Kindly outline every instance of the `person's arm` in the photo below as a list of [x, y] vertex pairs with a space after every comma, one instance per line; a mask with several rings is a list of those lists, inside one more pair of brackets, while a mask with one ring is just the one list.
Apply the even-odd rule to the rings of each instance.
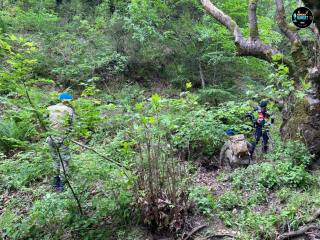
[[258, 112], [259, 108], [258, 106], [254, 111], [253, 117], [254, 115], [254, 121], [253, 119], [254, 126], [255, 128], [259, 126], [261, 126], [261, 121], [257, 119], [259, 118], [256, 118], [255, 113], [256, 112]]
[[249, 141], [246, 140], [247, 146], [249, 150], [250, 151], [251, 151], [252, 145]]
[[73, 109], [70, 117], [70, 122], [71, 120], [70, 125], [71, 126], [74, 124], [75, 120], [75, 115]]
[[271, 119], [271, 124], [275, 123], [274, 122], [274, 117], [273, 117], [269, 115]]
[[72, 130], [72, 127], [75, 121], [75, 115], [72, 109], [70, 108], [68, 112], [69, 112], [69, 125], [67, 129], [68, 129], [67, 131], [68, 135]]
[[274, 119], [269, 113], [265, 113], [266, 117], [266, 118], [270, 119], [270, 124], [273, 124], [274, 123]]

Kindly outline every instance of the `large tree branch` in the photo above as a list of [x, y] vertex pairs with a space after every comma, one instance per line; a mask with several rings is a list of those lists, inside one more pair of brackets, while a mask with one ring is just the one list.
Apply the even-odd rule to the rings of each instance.
[[227, 15], [212, 4], [210, 0], [201, 0], [202, 3], [207, 12], [222, 24], [229, 30], [233, 37], [236, 43], [239, 39], [240, 38], [244, 38], [242, 34], [235, 21], [233, 21], [231, 17]]
[[[201, 0], [202, 3], [207, 12], [227, 28], [230, 32], [233, 37], [236, 47], [236, 56], [251, 56], [265, 60], [271, 63], [274, 63], [272, 56], [276, 55], [280, 55], [283, 57], [276, 63], [283, 63], [289, 67], [291, 73], [295, 73], [295, 69], [291, 62], [277, 50], [272, 47], [261, 42], [259, 38], [258, 34], [253, 31], [250, 38], [245, 38], [234, 20], [216, 7], [216, 6], [212, 4], [210, 0]], [[250, 28], [258, 30], [257, 22], [256, 17], [256, 5], [257, 1], [251, 0], [249, 4], [250, 6], [248, 10], [249, 12], [249, 21], [254, 21], [250, 23]]]
[[258, 0], [254, 0], [256, 1], [249, 1], [248, 10], [249, 23], [250, 29], [250, 37], [252, 40], [256, 40], [259, 39], [258, 27], [256, 11], [257, 7], [257, 4]]
[[277, 23], [277, 24], [282, 32], [287, 36], [291, 43], [291, 54], [295, 63], [295, 64], [299, 69], [299, 73], [304, 77], [308, 72], [308, 59], [304, 53], [302, 45], [297, 29], [293, 26], [290, 25], [286, 20], [286, 15], [283, 0], [275, 0], [276, 7]]
[[309, 28], [310, 28], [310, 29], [316, 36], [317, 41], [319, 49], [320, 47], [320, 34], [319, 30], [316, 26], [315, 23], [312, 23]]
[[277, 24], [282, 32], [287, 36], [291, 43], [295, 42], [296, 40], [300, 39], [298, 33], [297, 29], [292, 25], [289, 24], [286, 20], [286, 16], [283, 0], [275, 0], [276, 8], [276, 14]]

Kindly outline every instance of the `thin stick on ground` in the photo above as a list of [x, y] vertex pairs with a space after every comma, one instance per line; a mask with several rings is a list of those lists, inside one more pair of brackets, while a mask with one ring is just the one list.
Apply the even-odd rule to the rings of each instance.
[[130, 170], [130, 169], [119, 163], [103, 155], [94, 149], [83, 144], [71, 139], [70, 141], [82, 147], [92, 151], [94, 152], [105, 159], [115, 164], [120, 167], [127, 169], [125, 170]]
[[310, 225], [293, 232], [287, 233], [285, 233], [281, 235], [276, 239], [280, 240], [289, 239], [289, 238], [299, 236], [304, 234], [310, 230], [313, 229], [320, 229], [320, 225], [316, 225], [312, 224], [314, 225]]

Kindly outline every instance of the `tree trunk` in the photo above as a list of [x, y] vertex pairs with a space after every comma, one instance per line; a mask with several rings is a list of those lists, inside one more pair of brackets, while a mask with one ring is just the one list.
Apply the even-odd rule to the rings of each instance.
[[281, 128], [281, 132], [283, 140], [294, 139], [298, 139], [296, 133], [300, 133], [307, 147], [310, 151], [316, 155], [311, 165], [314, 168], [318, 168], [320, 165], [320, 97], [319, 91], [320, 75], [320, 66], [311, 69], [307, 76], [305, 78], [305, 82], [311, 84], [310, 91], [306, 94], [305, 98], [300, 101], [297, 101], [294, 92], [290, 94], [288, 99], [284, 106], [284, 109], [282, 113], [283, 121]]
[[[315, 66], [314, 61], [310, 62], [304, 52], [302, 42], [304, 41], [300, 37], [297, 29], [286, 21], [286, 15], [283, 0], [275, 0], [276, 10], [277, 8], [276, 16], [277, 24], [282, 32], [289, 40], [291, 44], [291, 50], [292, 62], [280, 52], [272, 47], [261, 42], [259, 38], [256, 10], [258, 0], [249, 0], [248, 9], [250, 32], [250, 38], [244, 37], [234, 20], [219, 9], [208, 0], [200, 0], [207, 12], [228, 29], [233, 37], [236, 48], [236, 56], [252, 56], [274, 63], [273, 56], [280, 55], [281, 59], [277, 60], [276, 64], [284, 63], [289, 69], [289, 77], [295, 81], [295, 91], [289, 94], [282, 113], [283, 119], [283, 123], [281, 127], [281, 132], [283, 140], [292, 139], [297, 139], [296, 133], [300, 133], [309, 149], [315, 154], [315, 159], [316, 166], [320, 166], [320, 72], [320, 65]], [[306, 7], [310, 8], [314, 15], [314, 24], [309, 28], [316, 34], [316, 40], [315, 44], [319, 50], [320, 44], [319, 30], [320, 28], [320, 2], [317, 0], [302, 0]], [[298, 90], [303, 90], [299, 79], [303, 79], [305, 83], [311, 83], [310, 91], [305, 92], [306, 96], [301, 100], [297, 99], [294, 92]], [[317, 55], [315, 51], [315, 53], [317, 59]]]
[[198, 55], [198, 62], [200, 75], [202, 87], [203, 91], [205, 88], [205, 82], [204, 75], [202, 70], [201, 59], [201, 57], [202, 59], [200, 50], [199, 45], [199, 44], [197, 41], [197, 46], [196, 44]]

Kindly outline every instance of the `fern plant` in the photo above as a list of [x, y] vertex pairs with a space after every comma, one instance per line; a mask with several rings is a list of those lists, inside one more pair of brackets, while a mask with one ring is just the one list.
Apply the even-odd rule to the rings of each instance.
[[35, 128], [35, 125], [30, 123], [29, 121], [16, 122], [11, 118], [7, 119], [0, 122], [0, 149], [6, 152], [11, 150], [17, 147], [17, 142], [22, 141], [23, 141], [27, 138], [30, 137]]

